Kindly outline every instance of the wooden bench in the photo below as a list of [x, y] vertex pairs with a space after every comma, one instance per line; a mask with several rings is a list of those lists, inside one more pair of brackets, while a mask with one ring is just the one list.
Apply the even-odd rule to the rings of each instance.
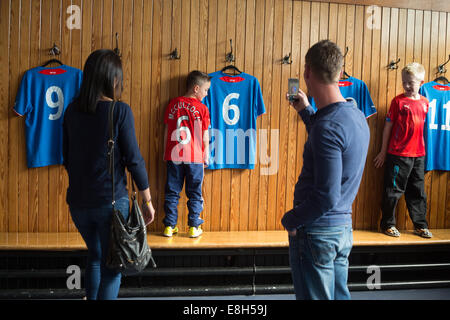
[[[156, 250], [185, 249], [218, 249], [241, 248], [277, 248], [288, 247], [288, 237], [286, 231], [253, 231], [239, 232], [232, 231], [228, 232], [205, 232], [201, 237], [193, 239], [188, 237], [184, 232], [176, 235], [171, 238], [167, 238], [159, 234], [152, 233], [148, 237], [151, 248]], [[66, 233], [30, 233], [10, 232], [8, 233], [0, 233], [0, 250], [36, 250], [53, 251], [86, 250], [85, 244], [78, 232]], [[413, 231], [401, 231], [402, 235], [398, 238], [394, 238], [375, 231], [362, 231], [358, 230], [354, 231], [354, 246], [400, 246], [440, 244], [450, 244], [450, 229], [432, 229], [433, 238], [429, 239], [425, 239], [413, 234]]]

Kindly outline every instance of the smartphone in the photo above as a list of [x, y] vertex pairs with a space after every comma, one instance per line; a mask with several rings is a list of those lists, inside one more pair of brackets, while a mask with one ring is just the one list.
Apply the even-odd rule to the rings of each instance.
[[293, 101], [293, 100], [297, 99], [297, 95], [299, 91], [299, 79], [293, 78], [289, 78], [288, 81], [288, 89], [289, 101]]

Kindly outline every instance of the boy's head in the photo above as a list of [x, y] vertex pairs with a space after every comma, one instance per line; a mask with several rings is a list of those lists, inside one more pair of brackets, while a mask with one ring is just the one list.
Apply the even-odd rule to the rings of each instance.
[[343, 56], [341, 50], [334, 42], [327, 40], [322, 40], [313, 45], [308, 51], [305, 57], [305, 79], [308, 72], [312, 72], [317, 80], [323, 84], [330, 84], [338, 82], [343, 65]]
[[417, 62], [413, 62], [405, 66], [402, 70], [402, 83], [404, 90], [405, 96], [410, 97], [417, 97], [420, 87], [424, 83], [425, 75], [425, 70], [423, 66]]
[[210, 85], [211, 77], [207, 74], [200, 71], [196, 70], [189, 73], [187, 77], [186, 83], [186, 87], [187, 95], [191, 96], [198, 99], [201, 102], [205, 96], [206, 98]]

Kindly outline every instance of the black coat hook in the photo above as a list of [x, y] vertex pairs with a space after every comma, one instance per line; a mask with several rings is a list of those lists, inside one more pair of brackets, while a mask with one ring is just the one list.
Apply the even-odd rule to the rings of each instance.
[[398, 63], [400, 62], [400, 58], [399, 57], [397, 61], [394, 61], [392, 60], [387, 67], [389, 70], [393, 70], [398, 69]]
[[49, 50], [49, 55], [60, 55], [61, 53], [61, 51], [58, 46], [54, 43], [53, 47]]
[[115, 34], [116, 42], [116, 46], [113, 51], [120, 57], [122, 56], [120, 51], [118, 47], [119, 46], [118, 43], [118, 33]]
[[438, 66], [438, 73], [446, 73], [447, 71], [445, 67], [444, 67], [449, 61], [450, 63], [450, 56], [449, 54], [448, 60], [444, 63]]
[[169, 54], [169, 59], [172, 60], [179, 60], [180, 58], [180, 56], [178, 52], [177, 48], [174, 48], [176, 49]]
[[226, 62], [229, 62], [230, 63], [235, 61], [235, 56], [234, 58], [233, 52], [232, 39], [230, 39], [230, 43], [231, 51], [227, 54], [226, 55]]
[[349, 49], [349, 48], [347, 45], [346, 48], [345, 52], [343, 56], [344, 59], [348, 53]]
[[291, 57], [291, 53], [287, 54], [289, 55], [284, 56], [281, 63], [284, 64], [292, 64], [293, 62]]

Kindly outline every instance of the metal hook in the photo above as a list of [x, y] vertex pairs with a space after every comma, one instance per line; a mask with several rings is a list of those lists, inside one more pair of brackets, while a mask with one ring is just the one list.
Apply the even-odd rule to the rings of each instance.
[[396, 65], [400, 62], [400, 58], [399, 57], [397, 61], [394, 61], [392, 60], [387, 67], [389, 70], [393, 70], [398, 69], [398, 65]]
[[53, 47], [49, 50], [49, 55], [60, 55], [61, 53], [61, 51], [58, 46], [54, 43]]
[[118, 47], [119, 46], [118, 43], [118, 33], [115, 34], [116, 42], [116, 46], [113, 51], [120, 57], [122, 56], [120, 51]]
[[293, 62], [291, 57], [291, 53], [289, 53], [289, 55], [284, 56], [281, 63], [284, 64], [292, 64]]
[[180, 58], [180, 56], [178, 52], [177, 48], [174, 48], [176, 49], [169, 54], [169, 59], [172, 60], [179, 60]]
[[349, 48], [350, 47], [346, 46], [345, 52], [343, 56], [343, 67], [345, 73], [345, 60], [347, 53], [348, 55]]
[[348, 53], [349, 49], [349, 48], [347, 45], [346, 48], [345, 52], [343, 56], [344, 59]]
[[444, 67], [449, 61], [450, 63], [450, 56], [449, 54], [448, 60], [444, 63], [438, 66], [438, 73], [446, 73], [447, 71], [445, 67]]
[[230, 51], [227, 55], [226, 53], [226, 61], [230, 63], [235, 61], [235, 58], [233, 54], [232, 39], [230, 39], [230, 41], [231, 53]]

